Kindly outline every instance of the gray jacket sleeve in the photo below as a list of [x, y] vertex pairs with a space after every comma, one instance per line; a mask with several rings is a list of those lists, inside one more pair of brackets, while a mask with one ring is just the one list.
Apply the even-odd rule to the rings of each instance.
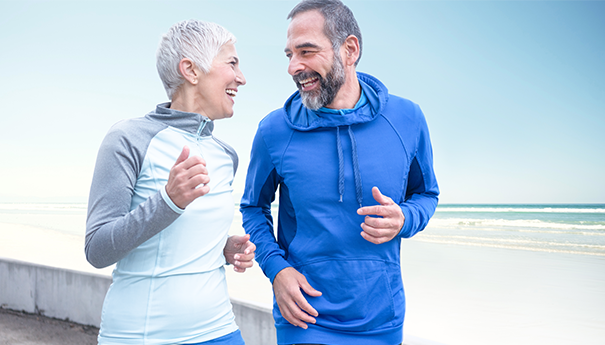
[[115, 263], [124, 257], [132, 250], [164, 229], [182, 214], [170, 207], [165, 198], [169, 198], [165, 192], [160, 191], [130, 211], [135, 185], [150, 141], [157, 132], [162, 129], [163, 125], [142, 119], [125, 120], [113, 126], [105, 138], [99, 150], [94, 172], [88, 203], [88, 212], [86, 225], [85, 252], [87, 260], [96, 268], [103, 268]]

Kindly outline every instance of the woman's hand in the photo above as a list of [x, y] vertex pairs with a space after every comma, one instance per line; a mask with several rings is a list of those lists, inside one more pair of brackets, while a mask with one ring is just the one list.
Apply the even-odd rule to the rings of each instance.
[[223, 251], [226, 261], [234, 266], [234, 271], [242, 273], [248, 268], [252, 267], [255, 254], [256, 247], [250, 240], [250, 235], [242, 236], [233, 235], [228, 238]]
[[184, 209], [197, 198], [208, 193], [211, 188], [207, 185], [210, 180], [204, 159], [200, 156], [195, 156], [189, 157], [189, 148], [185, 145], [180, 155], [171, 169], [166, 187], [166, 192], [175, 205], [182, 209]]

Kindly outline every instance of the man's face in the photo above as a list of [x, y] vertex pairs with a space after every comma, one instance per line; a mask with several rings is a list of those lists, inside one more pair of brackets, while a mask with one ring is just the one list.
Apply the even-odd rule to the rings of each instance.
[[292, 20], [288, 29], [285, 52], [290, 61], [288, 71], [293, 78], [301, 94], [303, 104], [308, 108], [315, 110], [331, 104], [345, 81], [345, 73], [342, 61], [339, 55], [335, 55], [330, 41], [324, 33], [325, 18], [317, 11], [313, 10], [298, 14]]

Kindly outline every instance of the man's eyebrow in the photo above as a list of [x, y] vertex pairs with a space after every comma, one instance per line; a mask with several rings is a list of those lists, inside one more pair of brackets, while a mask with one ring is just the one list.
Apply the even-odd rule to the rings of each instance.
[[[313, 43], [307, 42], [306, 42], [295, 46], [295, 49], [310, 48], [319, 49], [322, 48], [318, 45]], [[288, 48], [285, 48], [284, 51], [285, 53], [292, 51]]]
[[236, 63], [239, 63], [239, 61], [238, 57], [234, 56], [230, 57], [235, 60]]

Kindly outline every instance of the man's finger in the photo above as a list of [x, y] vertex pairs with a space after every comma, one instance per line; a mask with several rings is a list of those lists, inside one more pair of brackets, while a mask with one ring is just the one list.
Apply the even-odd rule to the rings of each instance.
[[389, 197], [382, 194], [379, 189], [376, 186], [372, 188], [372, 194], [374, 198], [379, 204], [384, 205], [389, 205], [394, 203], [392, 199]]
[[[288, 307], [284, 308], [285, 313], [281, 315], [293, 325], [304, 329], [308, 329], [308, 324], [307, 326], [306, 322], [315, 323], [315, 320], [308, 315], [301, 311], [295, 303], [292, 308]], [[311, 318], [313, 320], [307, 320], [307, 318]]]
[[[300, 295], [300, 299], [295, 301], [300, 308], [310, 315], [316, 317], [320, 314], [309, 304], [306, 298], [302, 295]], [[317, 297], [322, 295], [322, 293], [311, 286], [306, 280], [299, 282], [300, 286], [304, 292], [308, 295], [312, 297]], [[316, 321], [313, 319], [313, 323]], [[311, 321], [306, 321], [309, 322]]]
[[388, 210], [383, 206], [381, 205], [377, 205], [379, 206], [366, 206], [358, 209], [357, 213], [360, 215], [370, 215], [385, 216], [388, 214]]
[[361, 231], [361, 236], [366, 240], [372, 243], [376, 244], [380, 244], [384, 243], [388, 241], [388, 238], [383, 237], [379, 237], [373, 236], [370, 234], [364, 231], [362, 233]]
[[306, 281], [300, 283], [300, 285], [304, 292], [310, 296], [314, 297], [318, 297], [322, 295], [322, 292], [319, 291], [314, 288]]

